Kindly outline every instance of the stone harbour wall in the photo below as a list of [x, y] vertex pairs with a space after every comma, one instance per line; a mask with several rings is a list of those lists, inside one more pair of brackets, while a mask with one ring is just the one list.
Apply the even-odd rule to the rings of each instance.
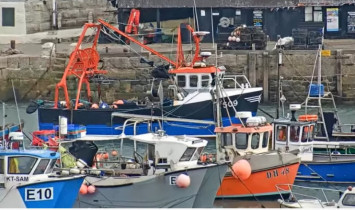
[[[37, 57], [22, 55], [16, 55], [0, 57], [0, 80], [3, 84], [0, 88], [0, 100], [9, 100], [13, 99], [12, 86], [13, 81], [19, 99], [25, 101], [36, 99], [54, 100], [55, 84], [60, 81], [68, 60], [68, 55], [63, 53], [56, 53], [54, 57]], [[129, 53], [118, 56], [113, 54], [100, 56], [103, 62], [99, 67], [108, 71], [107, 77], [114, 80], [101, 85], [102, 99], [109, 103], [118, 99], [142, 99], [147, 96], [146, 92], [150, 90], [151, 77], [150, 73], [152, 68], [145, 64], [140, 62], [140, 58]], [[218, 65], [225, 65], [228, 74], [245, 74], [253, 86], [260, 86], [264, 88], [262, 102], [276, 102], [278, 58], [277, 53], [268, 51], [221, 51], [217, 56]], [[355, 58], [355, 50], [334, 50], [329, 57], [322, 57], [322, 82], [325, 86], [326, 91], [331, 91], [339, 102], [355, 102], [355, 76], [354, 72]], [[305, 99], [312, 76], [317, 51], [284, 51], [283, 64], [280, 68], [280, 74], [283, 78], [282, 83], [283, 91], [288, 103], [302, 103]], [[72, 77], [67, 81], [71, 99], [76, 97], [77, 79]], [[90, 85], [94, 101], [98, 101], [98, 87], [95, 83]], [[163, 63], [157, 56], [147, 55], [147, 59], [155, 61], [155, 64]], [[211, 64], [217, 62], [214, 54], [208, 60]], [[64, 100], [63, 91], [60, 91], [60, 99]], [[86, 93], [82, 91], [82, 99], [86, 99]], [[312, 83], [316, 82], [317, 74], [316, 72]], [[164, 85], [166, 86], [170, 83], [166, 81]]]
[[[82, 27], [85, 23], [90, 22], [95, 22], [98, 18], [102, 18], [110, 20], [116, 20], [116, 17], [113, 12], [107, 12], [116, 9], [112, 7], [111, 3], [106, 0], [57, 0], [57, 19], [59, 28], [75, 28]], [[52, 17], [53, 11], [52, 0], [32, 0], [25, 2], [27, 33], [33, 33], [43, 31], [52, 30]]]

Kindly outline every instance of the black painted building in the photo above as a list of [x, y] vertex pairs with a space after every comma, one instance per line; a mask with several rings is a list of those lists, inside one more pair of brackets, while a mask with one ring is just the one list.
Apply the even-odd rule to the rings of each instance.
[[[220, 32], [242, 25], [262, 27], [265, 33], [268, 34], [271, 40], [276, 40], [277, 34], [283, 37], [292, 35], [292, 30], [296, 28], [309, 28], [321, 30], [324, 27], [325, 38], [355, 38], [355, 2], [340, 0], [335, 1], [325, 0], [320, 0], [316, 1], [310, 0], [251, 0], [247, 1], [243, 0], [221, 0], [217, 1], [211, 0], [118, 0], [112, 2], [118, 7], [118, 22], [126, 22], [128, 18], [130, 9], [134, 8], [140, 9], [141, 13], [140, 22], [157, 22], [157, 27], [160, 27], [159, 22], [161, 21], [174, 19], [193, 18], [194, 14], [198, 17], [196, 23], [201, 31], [212, 31], [217, 39]], [[212, 41], [212, 34], [204, 38], [204, 41]]]

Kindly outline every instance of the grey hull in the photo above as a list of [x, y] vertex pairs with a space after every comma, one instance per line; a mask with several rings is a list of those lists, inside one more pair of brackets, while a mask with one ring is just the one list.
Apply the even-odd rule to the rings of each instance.
[[[79, 208], [172, 208], [213, 207], [212, 205], [218, 189], [221, 183], [221, 180], [226, 172], [227, 168], [226, 164], [221, 165], [213, 165], [206, 167], [195, 168], [152, 176], [130, 177], [131, 178], [123, 177], [110, 178], [111, 180], [104, 184], [100, 184], [105, 177], [96, 180], [88, 178], [87, 180], [96, 186], [96, 192], [92, 194], [79, 195], [76, 203], [74, 207]], [[182, 188], [171, 184], [171, 179], [178, 176], [183, 173], [187, 173], [191, 180], [189, 188]]]

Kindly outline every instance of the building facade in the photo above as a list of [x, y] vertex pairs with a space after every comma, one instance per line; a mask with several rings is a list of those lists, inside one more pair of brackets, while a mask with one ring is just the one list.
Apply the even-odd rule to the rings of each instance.
[[0, 0], [0, 34], [16, 34], [20, 35], [22, 34], [26, 34], [26, 26], [25, 5], [25, 0]]
[[229, 27], [236, 27], [244, 24], [248, 26], [259, 26], [268, 34], [271, 40], [276, 40], [278, 34], [282, 37], [292, 36], [292, 30], [298, 28], [324, 30], [325, 38], [355, 38], [355, 11], [354, 0], [347, 1], [345, 0], [281, 0], [272, 0], [268, 1], [256, 0], [247, 1], [237, 0], [223, 0], [219, 1], [207, 0], [124, 0], [119, 1], [114, 1], [118, 9], [118, 22], [125, 22], [129, 14], [129, 9], [134, 8], [141, 10], [141, 22], [156, 22], [157, 26], [160, 26], [159, 22], [171, 19], [183, 19], [197, 17], [195, 23], [195, 28], [212, 32], [209, 36], [205, 37], [204, 41], [211, 41], [212, 37], [217, 37], [225, 29]]

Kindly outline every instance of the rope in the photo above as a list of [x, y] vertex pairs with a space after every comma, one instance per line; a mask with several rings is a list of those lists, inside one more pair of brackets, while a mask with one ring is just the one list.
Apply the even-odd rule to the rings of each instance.
[[243, 180], [239, 178], [234, 172], [231, 166], [231, 164], [228, 164], [229, 167], [231, 172], [232, 173], [234, 177], [238, 177], [238, 181], [239, 180], [242, 184], [248, 191], [253, 197], [261, 206], [261, 208], [266, 208], [260, 200], [254, 195], [246, 185]]

